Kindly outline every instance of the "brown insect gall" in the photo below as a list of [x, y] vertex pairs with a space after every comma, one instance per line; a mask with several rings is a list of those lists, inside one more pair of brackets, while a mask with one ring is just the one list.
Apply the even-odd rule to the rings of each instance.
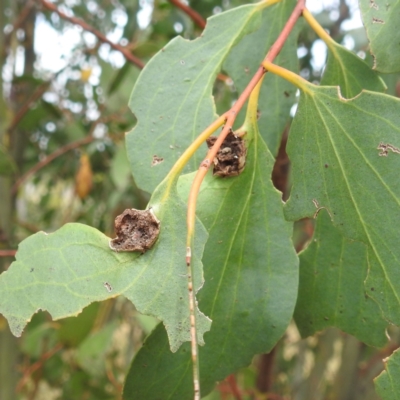
[[[213, 171], [213, 175], [224, 177], [238, 176], [243, 170], [245, 166], [247, 149], [246, 150], [245, 144], [242, 138], [235, 136], [231, 131], [223, 142], [216, 156], [213, 161], [214, 165]], [[212, 136], [206, 140], [209, 148], [212, 147], [217, 139], [217, 137]]]
[[138, 251], [143, 253], [150, 249], [153, 246], [157, 239], [160, 231], [160, 222], [154, 214], [151, 208], [146, 210], [127, 209], [115, 219], [115, 229], [117, 237], [109, 240], [109, 247], [115, 251]]

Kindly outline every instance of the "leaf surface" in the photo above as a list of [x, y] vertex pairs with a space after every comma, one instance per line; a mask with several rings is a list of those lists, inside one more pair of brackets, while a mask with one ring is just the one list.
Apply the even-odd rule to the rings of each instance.
[[[205, 270], [205, 284], [199, 295], [199, 306], [214, 320], [211, 329], [205, 336], [205, 346], [199, 349], [201, 387], [203, 396], [212, 389], [215, 383], [241, 367], [248, 365], [255, 354], [268, 351], [276, 344], [291, 320], [297, 293], [298, 277], [298, 260], [291, 241], [292, 226], [283, 219], [281, 196], [273, 186], [270, 177], [274, 161], [272, 156], [259, 134], [254, 119], [247, 135], [249, 143], [247, 163], [243, 173], [239, 177], [220, 179], [208, 175], [203, 183], [198, 202], [198, 214], [209, 233], [203, 259]], [[160, 326], [151, 334], [133, 362], [126, 379], [124, 394], [124, 399], [189, 399], [193, 397], [192, 372], [189, 346], [184, 346], [175, 354], [168, 352], [165, 334]], [[193, 176], [189, 175], [180, 179], [182, 193], [186, 192]], [[162, 368], [168, 365], [167, 371]]]
[[374, 71], [360, 58], [355, 54], [332, 40], [327, 43], [328, 47], [328, 55], [327, 62], [320, 85], [338, 85], [341, 89], [341, 95], [346, 98], [351, 98], [357, 95], [364, 89], [379, 92], [384, 92], [386, 88], [384, 81], [380, 78], [378, 74]]
[[[142, 255], [135, 253], [118, 253], [110, 250], [107, 237], [95, 229], [81, 224], [67, 224], [53, 234], [38, 233], [21, 242], [15, 261], [7, 271], [0, 275], [0, 312], [8, 319], [11, 331], [19, 337], [24, 327], [34, 313], [40, 309], [49, 311], [54, 319], [76, 315], [86, 306], [95, 301], [103, 300], [122, 294], [134, 303], [140, 313], [152, 315], [162, 320], [166, 327], [172, 351], [176, 351], [182, 342], [190, 340], [189, 327], [189, 308], [188, 304], [185, 236], [185, 206], [179, 198], [174, 185], [169, 186], [167, 182], [159, 186], [153, 195], [150, 204], [161, 223], [160, 236], [152, 249]], [[201, 224], [197, 223], [197, 240], [194, 250], [194, 265], [196, 288], [200, 288], [203, 282], [201, 258], [207, 235]], [[198, 322], [199, 340], [202, 344], [202, 334], [210, 328], [210, 320], [198, 311]]]
[[398, 28], [400, 17], [400, 1], [389, 2], [386, 0], [359, 0], [360, 8], [363, 21], [370, 44], [370, 49], [371, 53], [375, 59], [375, 69], [384, 73], [400, 72], [400, 31]]
[[303, 337], [311, 335], [330, 326], [334, 326], [353, 335], [363, 342], [372, 346], [381, 347], [386, 343], [385, 329], [388, 323], [380, 316], [381, 312], [375, 301], [365, 295], [364, 281], [368, 271], [367, 254], [367, 246], [363, 243], [346, 239], [337, 228], [333, 226], [328, 213], [322, 209], [317, 218], [317, 223], [312, 242], [300, 255], [300, 269], [299, 292], [295, 313], [295, 320], [300, 332]]
[[[259, 67], [262, 60], [284, 26], [296, 4], [296, 0], [286, 0], [263, 10], [260, 28], [254, 32], [244, 36], [238, 44], [232, 49], [224, 63], [223, 68], [233, 80], [235, 86], [239, 93], [243, 91]], [[260, 133], [274, 156], [278, 152], [282, 132], [290, 117], [289, 112], [296, 99], [296, 89], [289, 83], [272, 74], [268, 73], [265, 77], [260, 95], [258, 108], [259, 112], [258, 124]], [[298, 32], [296, 27], [287, 39], [281, 51], [274, 62], [296, 73], [298, 69], [297, 46], [297, 40]]]
[[400, 382], [399, 378], [400, 374], [400, 351], [397, 350], [387, 359], [384, 360], [385, 367], [385, 371], [380, 374], [375, 380], [375, 387], [378, 394], [383, 400], [400, 400]]
[[[291, 196], [286, 206], [286, 217], [291, 220], [313, 216], [317, 208], [326, 207], [334, 223], [346, 237], [367, 244], [370, 270], [366, 283], [369, 295], [377, 301], [389, 322], [400, 323], [400, 279], [398, 267], [400, 258], [399, 233], [396, 220], [400, 210], [400, 189], [397, 172], [400, 167], [400, 152], [396, 146], [400, 146], [400, 100], [386, 95], [366, 91], [350, 101], [340, 97], [336, 87], [317, 87], [307, 83], [307, 90], [303, 92], [292, 128], [288, 145], [288, 153], [293, 165], [293, 186]], [[387, 156], [381, 156], [384, 150], [377, 147], [390, 145]]]
[[[142, 189], [151, 192], [161, 182], [180, 155], [201, 132], [216, 119], [215, 105], [212, 96], [212, 89], [217, 74], [226, 55], [242, 36], [252, 31], [258, 27], [260, 20], [257, 4], [242, 6], [209, 18], [206, 28], [202, 36], [193, 41], [188, 41], [179, 36], [174, 39], [150, 60], [143, 70], [133, 90], [129, 106], [139, 121], [126, 138], [127, 142], [128, 156], [137, 185]], [[192, 171], [198, 168], [201, 156], [194, 155], [185, 170]], [[163, 162], [153, 164], [154, 155]]]
[[[318, 331], [330, 326], [334, 326], [353, 335], [365, 343], [375, 346], [383, 346], [386, 341], [384, 330], [387, 324], [382, 317], [378, 305], [365, 292], [364, 282], [368, 273], [367, 248], [365, 244], [345, 238], [340, 230], [333, 225], [328, 214], [325, 210], [321, 210], [316, 220], [314, 237], [307, 249], [300, 254], [300, 272], [299, 291], [295, 314], [296, 323], [303, 337], [311, 335]], [[357, 56], [335, 42], [331, 40], [328, 44], [328, 61], [320, 84], [327, 85], [339, 84], [342, 95], [348, 98], [356, 96], [364, 88], [371, 90], [383, 91], [385, 86], [379, 76], [368, 67], [366, 63]]]

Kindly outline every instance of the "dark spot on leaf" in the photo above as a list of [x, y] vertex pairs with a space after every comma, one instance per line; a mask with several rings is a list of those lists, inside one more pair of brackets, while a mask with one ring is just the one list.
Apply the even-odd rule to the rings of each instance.
[[112, 291], [112, 287], [111, 286], [108, 282], [104, 282], [104, 284], [103, 284], [107, 291], [110, 292]]
[[[247, 151], [243, 139], [234, 135], [231, 131], [223, 142], [213, 162], [214, 162], [213, 174], [222, 177], [238, 176], [243, 170], [245, 166], [246, 156]], [[207, 144], [210, 149], [218, 138], [213, 136], [207, 139]]]
[[160, 228], [160, 223], [153, 213], [151, 209], [146, 210], [126, 209], [123, 213], [116, 217], [115, 222], [115, 229], [117, 237], [110, 240], [109, 245], [112, 250], [119, 251], [138, 251], [144, 253], [153, 246], [159, 234]]
[[371, 291], [374, 291], [375, 290], [374, 287], [371, 287]]
[[31, 267], [30, 272], [33, 272], [34, 270], [34, 268], [32, 268]]
[[326, 169], [327, 168], [330, 166], [327, 164], [324, 165]]
[[163, 162], [165, 160], [161, 157], [156, 156], [158, 155], [153, 155], [152, 163], [151, 166], [153, 167]]
[[287, 99], [290, 95], [290, 93], [286, 91], [284, 91], [284, 94]]
[[324, 320], [328, 321], [330, 319], [328, 317], [324, 317]]
[[372, 19], [372, 23], [375, 24], [385, 24], [385, 22], [381, 19], [373, 17]]

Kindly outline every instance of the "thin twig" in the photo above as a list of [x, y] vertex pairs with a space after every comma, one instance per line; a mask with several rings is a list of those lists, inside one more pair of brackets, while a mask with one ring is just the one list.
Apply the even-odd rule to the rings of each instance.
[[237, 400], [242, 400], [242, 395], [239, 388], [237, 384], [236, 378], [234, 374], [230, 374], [226, 379], [227, 382], [232, 392], [233, 397]]
[[169, 0], [170, 3], [174, 5], [180, 9], [190, 17], [196, 25], [202, 29], [204, 29], [206, 25], [206, 22], [200, 14], [189, 6], [185, 4], [180, 0]]
[[102, 42], [107, 43], [114, 49], [122, 53], [127, 60], [136, 66], [141, 69], [144, 67], [144, 63], [137, 57], [130, 52], [127, 48], [115, 43], [111, 41], [102, 33], [84, 21], [80, 19], [75, 17], [71, 17], [60, 11], [56, 5], [45, 0], [39, 0], [43, 7], [58, 14], [61, 18], [70, 22], [75, 25], [79, 25], [85, 30], [92, 33], [94, 35]]
[[22, 106], [14, 116], [13, 120], [11, 121], [10, 125], [7, 130], [10, 132], [14, 130], [25, 115], [30, 109], [35, 102], [40, 99], [45, 92], [49, 86], [51, 82], [45, 82], [37, 88], [24, 104]]
[[86, 137], [70, 143], [58, 149], [42, 160], [36, 164], [16, 181], [12, 188], [12, 194], [16, 193], [20, 185], [30, 176], [35, 173], [48, 164], [56, 158], [69, 151], [80, 147], [83, 145], [88, 144], [95, 140], [94, 136], [90, 135]]
[[29, 15], [29, 14], [31, 10], [35, 4], [35, 0], [28, 0], [21, 11], [19, 13], [13, 25], [13, 28], [9, 32], [5, 34], [4, 41], [6, 45], [5, 48], [8, 48], [11, 38], [12, 34], [16, 32], [23, 24]]
[[31, 365], [25, 370], [23, 375], [19, 382], [18, 383], [16, 389], [16, 393], [19, 393], [23, 387], [30, 376], [37, 370], [43, 366], [44, 362], [50, 358], [56, 353], [63, 347], [60, 343], [53, 348], [48, 351], [42, 355], [38, 361]]
[[6, 250], [0, 250], [0, 257], [14, 257], [17, 251], [18, 250], [8, 249]]

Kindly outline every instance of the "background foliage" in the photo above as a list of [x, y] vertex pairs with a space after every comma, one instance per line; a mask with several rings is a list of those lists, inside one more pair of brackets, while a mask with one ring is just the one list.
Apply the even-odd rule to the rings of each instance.
[[[0, 112], [0, 250], [15, 249], [20, 241], [40, 230], [50, 232], [69, 222], [82, 222], [113, 237], [113, 218], [126, 208], [145, 208], [149, 195], [136, 188], [125, 153], [124, 136], [137, 122], [128, 108], [130, 94], [143, 64], [178, 34], [187, 39], [197, 38], [202, 32], [187, 15], [167, 1], [119, 1], [67, 0], [54, 3], [68, 17], [75, 16], [94, 29], [96, 34], [50, 10], [43, 1], [5, 1], [0, 18], [0, 61], [3, 73]], [[36, 314], [20, 339], [12, 338], [6, 320], [0, 315], [0, 399], [71, 399], [119, 399], [130, 362], [140, 348], [144, 338], [154, 327], [157, 321], [139, 314], [123, 296], [100, 303], [93, 303], [78, 316], [53, 322], [46, 312]], [[381, 360], [399, 346], [400, 334], [396, 328], [390, 327], [391, 342], [387, 343], [383, 336], [384, 324], [380, 321], [368, 322], [376, 337], [369, 344], [381, 346], [379, 350], [366, 346], [351, 336], [332, 328], [313, 334], [330, 324], [321, 323], [317, 308], [312, 318], [319, 322], [312, 328], [292, 323], [279, 343], [267, 354], [256, 357], [251, 365], [218, 385], [208, 399], [227, 398], [254, 398], [268, 392], [271, 399], [377, 399], [391, 393], [390, 378], [398, 369], [397, 355], [388, 363], [388, 372], [380, 378], [376, 393], [371, 380], [384, 368]], [[222, 66], [222, 71], [234, 80], [235, 86], [225, 77], [208, 82], [208, 90], [213, 93], [218, 112], [225, 111], [237, 97], [254, 71], [255, 65], [243, 65], [247, 51], [259, 51], [261, 58], [269, 46], [268, 32], [261, 30], [247, 36], [246, 40], [261, 45], [252, 47], [244, 40], [234, 49]], [[343, 1], [315, 6], [317, 17], [334, 38], [370, 63], [364, 29], [346, 29], [356, 10], [356, 2]], [[297, 51], [302, 76], [317, 82], [321, 79], [324, 48], [314, 33], [301, 23], [300, 28], [290, 39], [278, 63], [292, 70], [297, 68], [284, 53]], [[289, 122], [284, 114], [273, 127], [268, 124], [268, 114], [274, 94], [260, 101], [266, 106], [259, 122], [260, 132], [271, 150], [278, 154], [273, 174], [274, 183], [287, 197], [290, 186], [287, 175], [289, 165], [284, 149]], [[190, 6], [204, 18], [248, 2], [207, 0], [190, 2]], [[313, 244], [302, 254], [302, 262], [313, 264], [318, 255], [316, 242], [323, 239], [325, 216], [322, 211]], [[332, 237], [346, 254], [343, 264], [368, 250], [359, 244], [348, 243], [334, 231]], [[313, 234], [313, 221], [303, 220], [297, 226], [294, 235], [297, 250], [301, 250]], [[267, 79], [276, 79], [277, 91], [287, 93], [282, 108], [288, 111], [296, 101], [294, 87], [269, 74]], [[98, 32], [129, 50], [140, 62], [135, 65], [99, 37]], [[44, 50], [49, 36], [68, 39], [57, 46], [63, 49], [63, 57], [55, 61], [56, 47]], [[399, 94], [398, 74], [383, 75], [390, 94]], [[136, 89], [145, 94], [152, 93], [160, 84], [159, 78]], [[295, 318], [301, 321], [301, 301], [310, 302], [313, 294], [301, 294], [301, 288]], [[352, 315], [344, 314], [339, 322], [343, 330], [351, 333]], [[319, 279], [332, 271], [320, 263], [321, 272], [317, 278], [301, 273], [301, 279]], [[150, 339], [166, 343], [165, 332], [158, 327]], [[162, 147], [172, 145], [177, 156], [187, 144], [163, 143]], [[341, 71], [331, 70], [331, 75], [324, 75], [325, 82], [341, 76]], [[6, 270], [13, 258], [0, 257], [1, 269]], [[364, 301], [361, 293], [342, 293], [358, 302]], [[272, 160], [257, 146], [268, 167], [272, 169]], [[138, 140], [143, 149], [152, 156], [154, 150]], [[359, 263], [359, 270], [351, 270], [352, 274], [363, 273], [366, 266]], [[379, 82], [373, 81], [371, 90], [383, 90]], [[219, 72], [219, 62], [204, 75]], [[205, 208], [198, 213], [213, 218], [209, 210]], [[147, 179], [149, 192], [154, 188], [154, 183]], [[336, 54], [331, 46], [328, 61]], [[141, 155], [129, 155], [132, 163]], [[280, 133], [283, 137], [281, 149], [278, 151]], [[302, 340], [298, 331], [305, 335], [314, 335]], [[365, 302], [361, 309], [375, 306]], [[130, 103], [133, 108], [144, 106]], [[330, 276], [331, 283], [339, 278]], [[193, 134], [201, 128], [194, 126]], [[129, 141], [136, 140], [131, 133]]]

